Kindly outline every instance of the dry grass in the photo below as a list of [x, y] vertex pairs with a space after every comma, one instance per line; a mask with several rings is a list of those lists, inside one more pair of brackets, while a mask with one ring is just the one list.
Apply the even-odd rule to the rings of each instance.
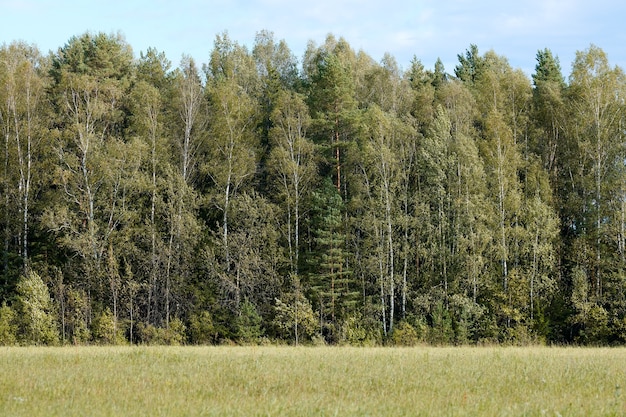
[[626, 386], [626, 349], [538, 348], [323, 348], [255, 347], [66, 347], [62, 348], [0, 348], [0, 415], [7, 416], [166, 416], [231, 415], [428, 415], [463, 416], [530, 415], [597, 416], [626, 414], [626, 402], [621, 390]]

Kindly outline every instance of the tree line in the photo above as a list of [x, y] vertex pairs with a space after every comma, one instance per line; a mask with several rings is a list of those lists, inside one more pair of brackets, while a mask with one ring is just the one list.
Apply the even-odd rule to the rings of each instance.
[[367, 345], [390, 344], [556, 343], [619, 344], [626, 341], [626, 149], [624, 140], [626, 81], [622, 68], [611, 66], [605, 53], [595, 44], [577, 53], [567, 80], [550, 49], [539, 50], [531, 79], [492, 50], [482, 54], [474, 44], [461, 54], [451, 74], [439, 59], [430, 71], [417, 58], [403, 71], [390, 54], [378, 62], [332, 34], [320, 45], [310, 42], [301, 61], [269, 31], [260, 31], [251, 50], [221, 33], [215, 38], [209, 62], [200, 66], [186, 55], [175, 68], [163, 53], [151, 48], [137, 56], [121, 35], [99, 33], [76, 36], [46, 56], [34, 46], [15, 41], [0, 48], [1, 208], [0, 343], [257, 343], [265, 341]]

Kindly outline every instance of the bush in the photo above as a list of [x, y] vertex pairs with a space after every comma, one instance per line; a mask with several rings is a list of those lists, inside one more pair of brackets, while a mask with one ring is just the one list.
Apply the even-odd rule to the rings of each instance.
[[168, 329], [165, 329], [165, 339], [166, 344], [171, 345], [183, 345], [186, 340], [186, 327], [180, 318], [176, 318], [171, 321]]
[[522, 346], [545, 345], [545, 341], [542, 337], [537, 335], [533, 333], [531, 328], [524, 324], [518, 322], [515, 326], [505, 329], [504, 334], [504, 344], [518, 346]]
[[483, 318], [485, 314], [485, 308], [477, 304], [470, 298], [460, 294], [453, 294], [449, 301], [453, 322], [455, 344], [462, 345], [468, 344], [476, 340], [477, 330], [480, 326], [480, 322]]
[[318, 347], [325, 346], [327, 345], [326, 340], [321, 334], [317, 333], [312, 338], [312, 345]]
[[212, 344], [215, 342], [216, 332], [215, 326], [214, 326], [211, 314], [207, 311], [203, 311], [198, 314], [192, 314], [190, 318], [190, 331], [191, 343], [198, 344]]
[[609, 314], [602, 306], [588, 302], [584, 313], [579, 313], [578, 317], [583, 317], [580, 321], [582, 324], [582, 328], [578, 337], [578, 341], [590, 344], [602, 344], [607, 338], [609, 334]]
[[13, 345], [17, 343], [16, 335], [18, 330], [16, 323], [16, 314], [14, 310], [10, 307], [3, 303], [2, 307], [0, 307], [0, 345]]
[[432, 326], [429, 335], [430, 342], [436, 345], [443, 345], [448, 344], [454, 340], [454, 331], [452, 325], [452, 319], [449, 312], [445, 307], [442, 301], [437, 300], [432, 309], [431, 315], [432, 321]]
[[58, 343], [59, 339], [58, 327], [53, 312], [52, 302], [46, 285], [36, 272], [30, 271], [27, 276], [22, 276], [17, 285], [17, 297], [16, 306], [17, 320], [19, 329], [20, 341], [27, 344], [44, 344], [48, 345]]
[[342, 338], [347, 344], [355, 346], [374, 346], [380, 344], [382, 337], [379, 323], [368, 320], [360, 313], [356, 313], [347, 317], [342, 326]]
[[88, 326], [88, 317], [90, 308], [87, 296], [84, 292], [69, 288], [66, 295], [65, 316], [65, 327], [66, 335], [73, 344], [80, 344], [89, 342], [91, 339], [91, 332]]
[[155, 326], [149, 323], [139, 322], [136, 327], [137, 331], [138, 339], [141, 344], [151, 345], [156, 344], [158, 345], [159, 333], [159, 329]]
[[165, 328], [157, 327], [151, 324], [141, 323], [137, 324], [137, 332], [141, 343], [149, 345], [180, 345], [185, 343], [186, 326], [179, 318], [171, 320], [169, 328]]
[[246, 300], [241, 305], [240, 313], [236, 320], [237, 337], [241, 343], [257, 343], [262, 335], [262, 331], [261, 327], [262, 319], [253, 304]]
[[406, 321], [402, 321], [398, 323], [393, 332], [392, 339], [391, 337], [392, 343], [396, 346], [415, 346], [420, 342], [420, 338], [418, 333], [416, 329], [410, 324]]
[[106, 308], [94, 321], [92, 327], [92, 334], [95, 342], [102, 344], [123, 344], [126, 342], [123, 329], [120, 329], [119, 323], [117, 323], [113, 314], [109, 308]]
[[286, 303], [276, 298], [275, 312], [276, 314], [273, 323], [278, 330], [278, 335], [284, 340], [305, 341], [310, 341], [318, 328], [318, 324], [309, 301], [300, 293], [298, 298], [292, 297], [291, 303]]

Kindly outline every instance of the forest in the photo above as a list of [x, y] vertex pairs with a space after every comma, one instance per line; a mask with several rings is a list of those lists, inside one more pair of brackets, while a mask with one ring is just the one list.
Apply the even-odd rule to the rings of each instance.
[[613, 345], [626, 343], [626, 79], [622, 68], [611, 66], [602, 48], [592, 45], [578, 52], [566, 79], [557, 56], [547, 49], [537, 51], [535, 71], [530, 77], [492, 50], [482, 54], [475, 44], [458, 54], [458, 64], [449, 73], [439, 59], [430, 70], [416, 57], [404, 71], [388, 53], [379, 62], [332, 34], [320, 46], [311, 41], [300, 59], [269, 31], [258, 32], [251, 49], [222, 33], [215, 37], [208, 64], [184, 55], [177, 66], [156, 48], [136, 54], [121, 34], [87, 33], [73, 37], [56, 51], [44, 55], [36, 46], [14, 41], [0, 47], [0, 128], [2, 135], [0, 178], [0, 344], [254, 344], [258, 343], [371, 345], [456, 344], [562, 344]]

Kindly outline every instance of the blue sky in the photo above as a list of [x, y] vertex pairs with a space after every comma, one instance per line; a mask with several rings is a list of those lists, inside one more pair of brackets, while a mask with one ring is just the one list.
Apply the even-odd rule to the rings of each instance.
[[457, 54], [463, 54], [472, 42], [477, 45], [481, 54], [491, 49], [508, 58], [511, 66], [523, 69], [529, 76], [534, 70], [536, 52], [546, 47], [559, 57], [565, 77], [569, 74], [576, 51], [586, 49], [592, 43], [602, 48], [608, 55], [610, 64], [626, 68], [626, 31], [624, 23], [626, 2], [603, 0], [590, 2], [579, 0], [472, 1], [458, 0], [320, 0], [304, 1], [282, 0], [174, 0], [98, 0], [0, 0], [0, 43], [22, 40], [36, 45], [44, 52], [63, 46], [71, 37], [86, 32], [121, 32], [132, 47], [136, 56], [150, 46], [160, 50], [177, 66], [183, 53], [189, 54], [200, 64], [207, 62], [216, 34], [227, 31], [231, 39], [252, 48], [256, 32], [265, 29], [273, 32], [276, 39], [285, 39], [296, 57], [301, 58], [309, 40], [321, 45], [328, 33], [344, 37], [355, 50], [362, 49], [378, 62], [386, 51], [395, 57], [401, 67], [407, 69], [414, 54], [428, 68], [432, 68], [436, 59], [441, 57], [447, 72], [452, 73], [457, 61]]

